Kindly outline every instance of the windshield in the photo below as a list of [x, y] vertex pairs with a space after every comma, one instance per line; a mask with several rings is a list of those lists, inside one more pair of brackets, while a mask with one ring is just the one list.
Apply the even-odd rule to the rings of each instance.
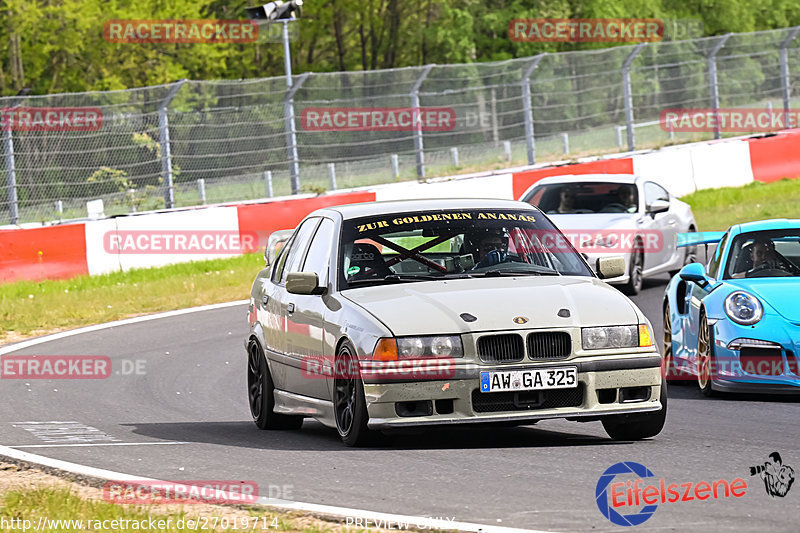
[[636, 185], [632, 184], [603, 182], [580, 182], [578, 183], [561, 183], [537, 186], [531, 193], [529, 197], [523, 200], [549, 214], [582, 214], [605, 213], [633, 213], [638, 211], [638, 193]]
[[542, 215], [533, 211], [495, 210], [435, 211], [413, 212], [374, 216], [344, 221], [340, 256], [340, 286], [344, 289], [373, 284], [396, 283], [441, 279], [512, 275], [551, 275], [592, 276], [591, 272], [566, 238]]
[[800, 228], [788, 230], [743, 233], [735, 237], [732, 243], [725, 271], [725, 279], [764, 277], [783, 277], [800, 275]]

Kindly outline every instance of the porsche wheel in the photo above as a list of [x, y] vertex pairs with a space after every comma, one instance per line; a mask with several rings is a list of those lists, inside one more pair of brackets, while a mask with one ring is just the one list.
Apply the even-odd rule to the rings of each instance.
[[[337, 375], [334, 380], [334, 414], [338, 432], [344, 444], [351, 447], [362, 446], [373, 444], [377, 439], [378, 434], [367, 427], [368, 417], [363, 385], [359, 376], [346, 371], [345, 375]], [[334, 368], [350, 369], [357, 368], [355, 350], [349, 342], [344, 342], [337, 353], [337, 363]]]
[[274, 413], [274, 387], [264, 354], [257, 342], [253, 340], [248, 344], [248, 367], [247, 374], [248, 398], [251, 414], [257, 427], [262, 430], [299, 429], [304, 421], [302, 416], [285, 415]]
[[609, 436], [615, 440], [633, 441], [653, 437], [660, 433], [665, 423], [667, 411], [667, 385], [665, 380], [662, 381], [659, 399], [662, 406], [660, 410], [647, 413], [608, 416], [602, 419], [603, 426]]
[[697, 360], [697, 376], [699, 389], [705, 397], [710, 397], [714, 395], [712, 387], [712, 370], [714, 365], [713, 348], [710, 332], [705, 312], [701, 309], [698, 337]]

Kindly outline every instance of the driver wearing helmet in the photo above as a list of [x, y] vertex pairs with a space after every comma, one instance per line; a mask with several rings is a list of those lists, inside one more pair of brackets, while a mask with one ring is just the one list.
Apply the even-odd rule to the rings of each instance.
[[743, 278], [752, 276], [753, 274], [763, 270], [774, 269], [782, 269], [781, 264], [776, 255], [773, 242], [770, 239], [758, 238], [750, 245], [749, 252], [752, 263], [751, 269], [745, 271], [736, 273], [731, 276], [733, 278]]
[[466, 237], [465, 241], [466, 249], [472, 254], [475, 259], [475, 268], [481, 268], [498, 264], [507, 261], [507, 257], [509, 237], [508, 233], [502, 228], [488, 228], [483, 230], [479, 230]]

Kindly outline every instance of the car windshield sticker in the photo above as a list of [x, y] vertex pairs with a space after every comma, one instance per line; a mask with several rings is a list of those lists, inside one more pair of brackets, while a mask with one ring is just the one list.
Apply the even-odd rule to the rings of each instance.
[[483, 212], [474, 213], [463, 212], [461, 213], [439, 213], [427, 215], [418, 215], [397, 217], [392, 219], [381, 220], [364, 224], [358, 224], [356, 229], [360, 232], [370, 231], [382, 228], [435, 221], [466, 220], [505, 220], [527, 222], [536, 223], [535, 216], [519, 213]]
[[361, 270], [359, 266], [351, 266], [347, 271], [347, 275], [351, 276], [357, 274]]

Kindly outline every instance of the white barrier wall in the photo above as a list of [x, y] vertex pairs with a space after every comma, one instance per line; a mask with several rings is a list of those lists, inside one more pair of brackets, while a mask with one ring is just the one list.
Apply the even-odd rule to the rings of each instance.
[[661, 183], [676, 196], [682, 196], [703, 189], [745, 185], [754, 181], [750, 158], [750, 145], [747, 140], [735, 140], [693, 144], [664, 148], [660, 150], [633, 156], [634, 174], [652, 177]]
[[[205, 208], [174, 212], [147, 214], [123, 217], [86, 223], [86, 241], [87, 261], [90, 275], [134, 268], [159, 266], [189, 261], [236, 256], [240, 251], [229, 249], [228, 244], [235, 244], [239, 231], [237, 207], [232, 206]], [[191, 248], [191, 236], [202, 239], [198, 242], [201, 249]], [[186, 237], [183, 245], [176, 245], [175, 238], [178, 233]]]

